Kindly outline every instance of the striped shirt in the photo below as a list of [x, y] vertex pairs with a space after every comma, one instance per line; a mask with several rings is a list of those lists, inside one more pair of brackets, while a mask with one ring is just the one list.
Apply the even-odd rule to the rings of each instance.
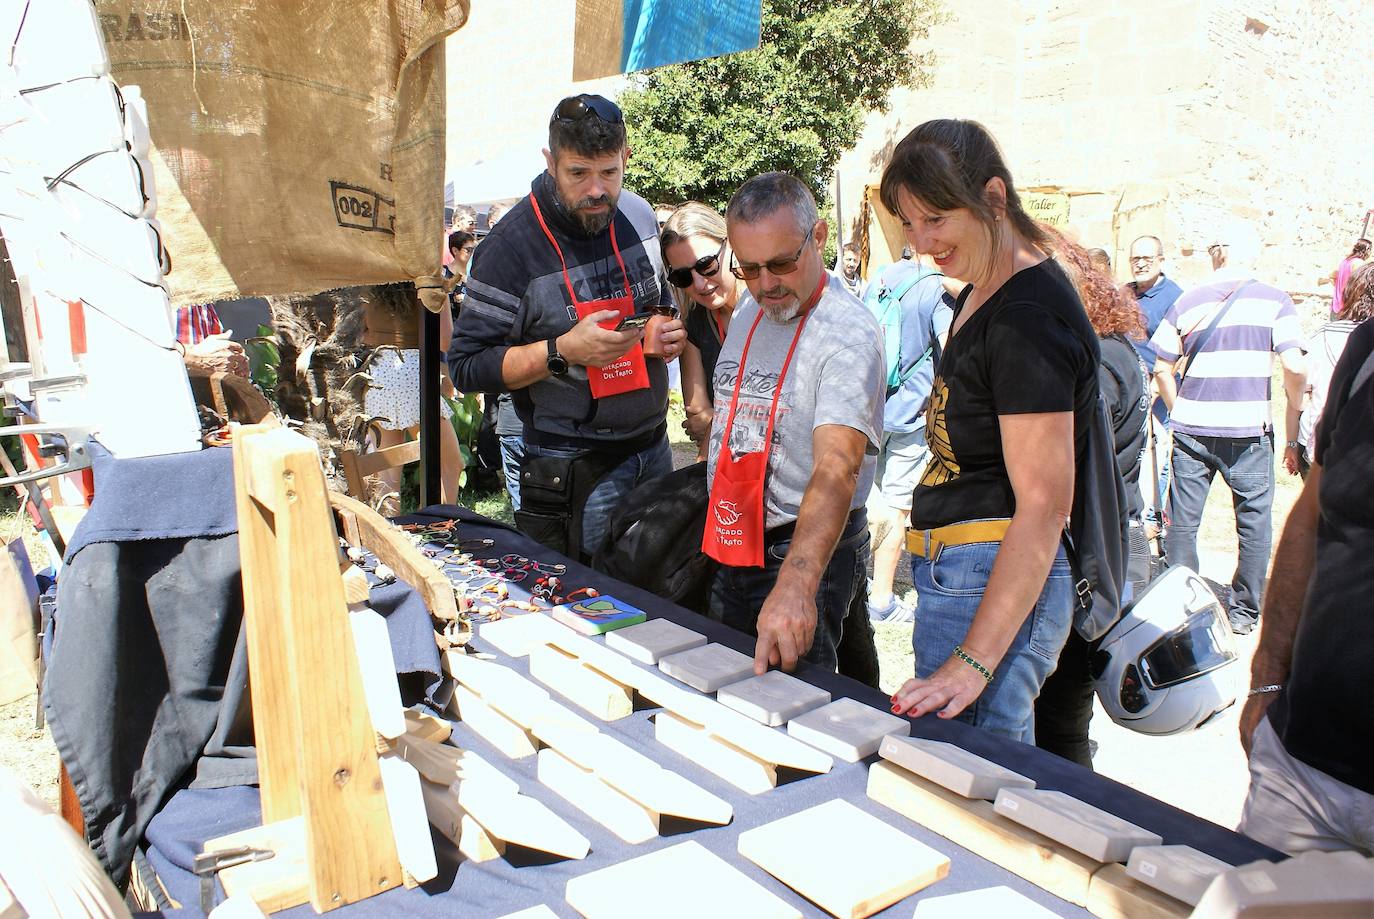
[[177, 308], [176, 331], [177, 340], [184, 345], [190, 345], [198, 343], [211, 335], [219, 334], [224, 331], [215, 307], [209, 303], [201, 303]]
[[[1190, 357], [1183, 382], [1170, 417], [1172, 430], [1194, 436], [1257, 437], [1270, 427], [1270, 392], [1273, 354], [1301, 347], [1304, 337], [1293, 301], [1282, 290], [1254, 281], [1231, 304], [1202, 351]], [[1221, 271], [1212, 280], [1181, 295], [1168, 310], [1150, 341], [1159, 359], [1171, 363], [1190, 352], [1228, 296], [1248, 279], [1240, 273]]]

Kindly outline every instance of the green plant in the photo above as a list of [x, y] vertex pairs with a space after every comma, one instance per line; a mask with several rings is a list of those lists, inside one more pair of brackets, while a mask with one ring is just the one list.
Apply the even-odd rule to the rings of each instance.
[[255, 337], [245, 340], [245, 351], [250, 363], [250, 380], [276, 405], [275, 395], [279, 380], [278, 369], [281, 359], [275, 332], [271, 326], [260, 324], [257, 328]]
[[469, 479], [467, 470], [475, 466], [477, 441], [483, 418], [483, 413], [480, 395], [473, 393], [460, 395], [457, 399], [443, 397], [453, 411], [450, 421], [456, 434], [464, 467], [464, 471], [460, 480], [460, 488], [465, 488]]

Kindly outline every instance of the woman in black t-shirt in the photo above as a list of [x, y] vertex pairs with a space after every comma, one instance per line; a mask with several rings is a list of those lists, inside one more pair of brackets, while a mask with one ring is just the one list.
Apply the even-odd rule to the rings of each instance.
[[1061, 538], [1073, 505], [1075, 470], [1084, 452], [1098, 393], [1099, 344], [1071, 282], [1050, 256], [1054, 241], [1025, 211], [995, 141], [981, 124], [941, 119], [918, 126], [896, 148], [880, 182], [882, 203], [900, 218], [909, 243], [948, 276], [966, 281], [932, 389], [926, 423], [933, 457], [915, 490], [909, 541], [919, 605], [914, 636], [915, 674], [893, 697], [893, 710], [917, 716], [933, 712], [1020, 740], [1034, 742], [1033, 703], [1064, 645], [1072, 622], [1073, 580]]
[[688, 344], [679, 358], [685, 412], [684, 429], [698, 447], [699, 459], [704, 459], [713, 417], [715, 366], [737, 302], [738, 290], [736, 279], [730, 272], [722, 270], [729, 261], [725, 219], [712, 208], [698, 202], [687, 202], [675, 209], [664, 225], [660, 238], [668, 279], [674, 289], [688, 337]]

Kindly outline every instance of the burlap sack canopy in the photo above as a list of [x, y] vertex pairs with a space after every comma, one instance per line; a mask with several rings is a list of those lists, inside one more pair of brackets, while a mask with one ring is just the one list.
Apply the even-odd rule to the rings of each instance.
[[123, 85], [139, 85], [148, 103], [159, 218], [174, 267], [168, 279], [176, 305], [258, 295], [310, 294], [334, 288], [414, 279], [425, 306], [437, 312], [445, 302], [441, 272], [445, 113], [445, 38], [468, 20], [469, 0], [405, 3], [364, 0], [267, 4], [246, 0], [99, 0], [98, 11], [115, 78]]

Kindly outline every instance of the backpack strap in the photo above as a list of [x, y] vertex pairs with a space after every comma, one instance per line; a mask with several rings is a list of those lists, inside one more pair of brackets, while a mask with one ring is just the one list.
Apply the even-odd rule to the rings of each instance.
[[1355, 392], [1374, 375], [1374, 350], [1365, 359], [1357, 372], [1354, 376], [1346, 395], [1347, 400], [1353, 397]]

